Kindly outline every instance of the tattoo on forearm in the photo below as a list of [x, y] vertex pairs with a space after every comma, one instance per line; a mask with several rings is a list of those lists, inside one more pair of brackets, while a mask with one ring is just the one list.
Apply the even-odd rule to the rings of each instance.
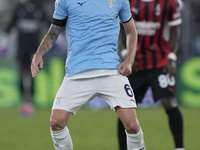
[[39, 53], [43, 55], [49, 51], [52, 47], [56, 41], [60, 33], [62, 27], [57, 26], [55, 25], [51, 25], [48, 32], [47, 33], [43, 39], [36, 53]]

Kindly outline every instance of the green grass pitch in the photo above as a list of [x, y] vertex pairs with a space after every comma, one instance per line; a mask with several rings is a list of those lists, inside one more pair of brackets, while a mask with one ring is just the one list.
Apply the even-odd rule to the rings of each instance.
[[[50, 109], [37, 109], [34, 116], [32, 118], [28, 118], [20, 117], [17, 109], [12, 109], [8, 110], [0, 110], [0, 150], [54, 150], [52, 142], [50, 135], [49, 128]], [[117, 136], [117, 117], [115, 113], [108, 108], [95, 111], [85, 108], [78, 111], [76, 115], [71, 117], [68, 127], [70, 130], [74, 146], [74, 150], [118, 150]], [[138, 118], [143, 129], [145, 135], [145, 139], [147, 150], [174, 150], [172, 137], [168, 125], [167, 117], [164, 111], [161, 107], [155, 108], [137, 109]], [[180, 107], [182, 113], [184, 117], [184, 132], [185, 136], [184, 138], [185, 146], [186, 150], [200, 150], [200, 109], [195, 109]]]

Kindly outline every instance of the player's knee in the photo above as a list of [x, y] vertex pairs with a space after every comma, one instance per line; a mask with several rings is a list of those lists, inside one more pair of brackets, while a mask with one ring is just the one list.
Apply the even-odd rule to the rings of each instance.
[[50, 121], [50, 126], [53, 132], [54, 131], [58, 131], [63, 129], [64, 127], [65, 129], [65, 126], [63, 122], [57, 119], [53, 118], [51, 118]]
[[131, 134], [135, 134], [140, 130], [140, 126], [138, 122], [139, 121], [135, 121], [125, 124], [125, 129], [127, 133]]
[[178, 106], [177, 100], [176, 97], [171, 97], [169, 98], [165, 98], [161, 99], [162, 104], [165, 109], [166, 110], [174, 108]]

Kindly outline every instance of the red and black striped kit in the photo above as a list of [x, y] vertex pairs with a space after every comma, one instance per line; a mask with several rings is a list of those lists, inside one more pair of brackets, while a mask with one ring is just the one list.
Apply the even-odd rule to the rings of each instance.
[[157, 68], [164, 66], [167, 61], [168, 57], [168, 53], [170, 52], [168, 40], [169, 38], [169, 32], [168, 27], [180, 24], [181, 17], [179, 8], [178, 3], [176, 0], [132, 0], [130, 4], [131, 4], [131, 10], [133, 18], [135, 21], [136, 26], [138, 34], [138, 42], [137, 55], [136, 59], [139, 64], [139, 70]]

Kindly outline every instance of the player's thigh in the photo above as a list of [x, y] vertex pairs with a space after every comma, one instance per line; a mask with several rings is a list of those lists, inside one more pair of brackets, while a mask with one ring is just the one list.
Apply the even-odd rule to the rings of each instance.
[[95, 86], [94, 88], [95, 83], [95, 79], [79, 79], [73, 80], [66, 78], [65, 77], [58, 91], [54, 101], [52, 109], [56, 109], [65, 110], [74, 114], [87, 102], [93, 98], [94, 98], [95, 94]]
[[116, 106], [120, 106], [122, 108], [134, 108], [138, 107], [136, 105], [134, 94], [127, 77], [120, 75], [112, 75], [114, 76], [110, 76], [102, 77], [98, 78], [98, 90], [97, 92], [100, 97], [104, 98], [111, 107], [113, 110]]

